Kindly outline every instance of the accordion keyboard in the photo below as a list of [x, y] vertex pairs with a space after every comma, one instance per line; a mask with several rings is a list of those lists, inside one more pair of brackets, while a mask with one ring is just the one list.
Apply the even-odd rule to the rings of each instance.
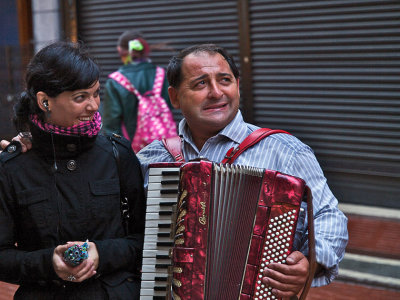
[[150, 167], [148, 185], [144, 243], [142, 273], [142, 281], [140, 295], [140, 299], [146, 300], [148, 299], [157, 300], [166, 299], [168, 284], [168, 269], [172, 264], [168, 253], [173, 246], [173, 239], [170, 237], [171, 233], [172, 220], [174, 207], [177, 201], [179, 176], [179, 167]]

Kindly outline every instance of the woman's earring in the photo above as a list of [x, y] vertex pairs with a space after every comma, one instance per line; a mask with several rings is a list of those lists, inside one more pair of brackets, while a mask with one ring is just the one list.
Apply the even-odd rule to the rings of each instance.
[[43, 103], [44, 108], [45, 106], [47, 118], [49, 118], [51, 113], [50, 108], [49, 110], [49, 105], [47, 100], [44, 100]]
[[43, 106], [44, 106], [47, 112], [49, 112], [50, 111], [48, 105], [48, 101], [46, 100], [43, 101]]

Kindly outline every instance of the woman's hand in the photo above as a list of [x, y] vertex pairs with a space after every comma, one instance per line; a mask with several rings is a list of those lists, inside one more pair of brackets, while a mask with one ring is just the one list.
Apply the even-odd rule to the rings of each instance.
[[59, 278], [66, 281], [77, 282], [81, 282], [92, 277], [92, 276], [96, 275], [96, 271], [98, 266], [99, 260], [98, 252], [96, 246], [93, 242], [88, 242], [89, 246], [88, 254], [88, 258], [83, 261], [82, 263], [77, 266], [71, 266], [65, 263], [63, 257], [66, 250], [70, 247], [76, 244], [81, 245], [85, 242], [69, 242], [64, 245], [60, 245], [55, 248], [53, 256], [53, 266], [55, 271]]

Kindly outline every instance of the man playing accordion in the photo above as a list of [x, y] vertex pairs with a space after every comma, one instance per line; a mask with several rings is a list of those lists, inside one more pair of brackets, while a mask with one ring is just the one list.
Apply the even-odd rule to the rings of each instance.
[[[229, 149], [237, 146], [258, 127], [244, 122], [239, 107], [239, 72], [231, 56], [222, 48], [212, 44], [205, 44], [187, 48], [171, 59], [167, 69], [169, 85], [169, 96], [174, 107], [181, 110], [184, 118], [179, 125], [179, 135], [182, 141], [181, 148], [185, 161], [204, 158], [214, 162], [221, 162]], [[338, 202], [327, 185], [327, 181], [311, 148], [290, 134], [275, 134], [262, 140], [239, 156], [235, 162], [236, 164], [274, 170], [302, 178], [311, 189], [313, 198], [317, 270], [311, 286], [317, 287], [328, 284], [338, 275], [338, 265], [343, 257], [348, 238], [347, 219], [337, 206]], [[272, 293], [278, 298], [289, 298], [298, 294], [305, 284], [309, 270], [307, 235], [307, 221], [304, 209], [299, 217], [293, 245], [294, 251], [286, 258], [286, 264], [272, 263], [264, 269], [262, 281], [267, 285], [272, 287]], [[149, 164], [157, 162], [174, 162], [173, 158], [161, 141], [155, 141], [137, 153], [140, 162], [146, 179]]]

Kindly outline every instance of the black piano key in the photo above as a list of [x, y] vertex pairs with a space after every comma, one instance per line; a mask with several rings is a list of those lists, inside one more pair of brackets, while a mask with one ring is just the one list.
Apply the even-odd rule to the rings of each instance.
[[166, 291], [166, 286], [155, 286], [154, 289], [154, 291]]
[[173, 246], [173, 242], [157, 242], [157, 246], [164, 247], [171, 247]]
[[153, 296], [153, 300], [166, 300], [166, 297], [162, 296]]
[[167, 282], [167, 277], [162, 277], [156, 276], [155, 279], [156, 282]]
[[160, 232], [162, 233], [157, 233], [157, 236], [160, 237], [170, 237], [170, 233], [168, 232]]
[[168, 216], [172, 215], [172, 211], [159, 211], [159, 215], [162, 216]]
[[158, 223], [158, 228], [170, 228], [171, 226], [171, 224], [167, 224], [161, 223], [159, 225]]
[[160, 192], [160, 194], [176, 194], [178, 193], [178, 189], [161, 189]]
[[155, 264], [155, 268], [162, 269], [169, 269], [167, 268], [171, 265], [169, 264]]
[[172, 184], [176, 185], [177, 187], [179, 183], [179, 180], [161, 180], [161, 185]]
[[172, 206], [176, 204], [176, 202], [160, 202], [159, 205], [160, 207], [165, 206]]
[[156, 259], [169, 259], [171, 258], [167, 255], [156, 255]]
[[172, 175], [179, 176], [179, 170], [173, 171], [175, 170], [165, 170], [160, 173], [164, 176]]

